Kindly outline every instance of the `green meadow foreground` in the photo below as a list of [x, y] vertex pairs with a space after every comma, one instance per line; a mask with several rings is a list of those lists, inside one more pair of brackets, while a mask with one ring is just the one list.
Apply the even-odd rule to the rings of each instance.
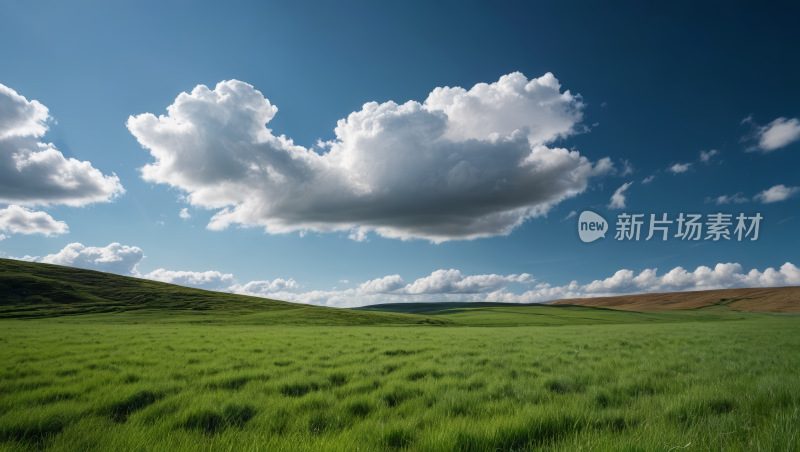
[[0, 354], [0, 450], [341, 450], [409, 450], [432, 451], [483, 450], [668, 450], [691, 443], [691, 450], [799, 450], [800, 408], [800, 318], [758, 316], [747, 321], [548, 327], [314, 327], [147, 324], [123, 325], [57, 323], [53, 320], [3, 321]]
[[[167, 290], [183, 302], [159, 310], [156, 296], [131, 304], [83, 288], [86, 281], [100, 276], [81, 270], [56, 276], [52, 267], [0, 262], [0, 268], [0, 338], [0, 450], [104, 451], [193, 450], [246, 451], [396, 451], [612, 450], [617, 451], [800, 451], [800, 317], [737, 312], [724, 305], [685, 311], [634, 312], [582, 307], [483, 305], [408, 305], [402, 315], [371, 309], [352, 311], [302, 307], [212, 293], [203, 310], [192, 309], [207, 295], [187, 289], [147, 282], [151, 291]], [[103, 310], [91, 310], [83, 294], [102, 298]], [[59, 290], [76, 294], [71, 304], [59, 304]], [[292, 325], [279, 324], [277, 312], [284, 312]], [[135, 292], [137, 281], [120, 280]]]

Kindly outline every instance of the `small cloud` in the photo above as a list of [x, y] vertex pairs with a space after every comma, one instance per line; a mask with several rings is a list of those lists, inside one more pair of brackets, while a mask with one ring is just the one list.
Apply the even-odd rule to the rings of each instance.
[[156, 224], [159, 225], [163, 225], [166, 224], [162, 221], [157, 221]]
[[188, 208], [184, 208], [180, 210], [179, 216], [184, 219], [188, 219], [192, 217], [191, 216], [188, 212]]
[[745, 203], [749, 202], [749, 199], [739, 196], [743, 194], [742, 191], [731, 196], [723, 195], [715, 198], [709, 197], [706, 198], [705, 202], [708, 203], [714, 202], [718, 205], [733, 203]]
[[596, 127], [599, 126], [600, 123], [598, 122], [595, 123], [594, 124], [593, 122], [592, 127]]
[[796, 118], [789, 119], [783, 118], [778, 118], [768, 125], [760, 129], [759, 147], [765, 152], [769, 152], [786, 146], [791, 143], [800, 140], [800, 121]]
[[626, 205], [626, 197], [624, 193], [634, 182], [630, 182], [624, 184], [616, 190], [614, 194], [612, 195], [610, 204], [608, 206], [609, 209], [624, 209]]
[[562, 222], [570, 219], [571, 218], [575, 217], [577, 214], [577, 212], [575, 211], [571, 211], [566, 217], [561, 220]]
[[0, 241], [4, 240], [4, 239], [8, 238], [8, 237], [2, 234], [0, 234]]
[[608, 105], [606, 104], [608, 103], [604, 102], [599, 106], [604, 107]]
[[777, 224], [780, 224], [784, 222], [792, 219], [796, 217], [793, 217], [795, 216], [791, 217], [785, 219], [778, 222]]
[[800, 192], [800, 187], [787, 187], [781, 184], [782, 185], [777, 185], [761, 192], [754, 197], [754, 201], [759, 201], [764, 204], [773, 203], [783, 201], [788, 199]]
[[620, 160], [622, 164], [623, 168], [621, 176], [623, 177], [634, 172], [634, 168], [630, 162], [626, 159], [620, 159]]
[[649, 184], [655, 178], [655, 174], [649, 176], [642, 181], [642, 184]]
[[306, 230], [302, 230], [299, 232], [299, 236], [302, 238], [306, 236], [307, 235], [307, 231]]
[[750, 120], [755, 128], [754, 132], [742, 138], [740, 141], [758, 140], [757, 144], [745, 150], [748, 152], [760, 151], [764, 154], [784, 147], [796, 141], [800, 140], [800, 121], [796, 118], [787, 119], [784, 116], [776, 119], [766, 126], [760, 127]]
[[750, 115], [743, 119], [740, 123], [740, 125], [742, 125], [746, 123], [751, 123], [753, 120], [753, 116], [751, 113]]
[[687, 163], [683, 164], [675, 164], [670, 167], [666, 170], [676, 174], [682, 173], [688, 171], [691, 167], [692, 163]]
[[714, 156], [719, 154], [719, 151], [715, 150], [712, 150], [708, 151], [700, 151], [700, 160], [703, 162], [709, 162], [710, 158]]
[[355, 241], [360, 242], [366, 241], [368, 237], [367, 236], [368, 229], [361, 227], [356, 227], [351, 229], [350, 233], [348, 236], [348, 238]]
[[343, 280], [345, 279], [339, 281], [342, 283], [347, 284], [349, 283], [349, 280]]

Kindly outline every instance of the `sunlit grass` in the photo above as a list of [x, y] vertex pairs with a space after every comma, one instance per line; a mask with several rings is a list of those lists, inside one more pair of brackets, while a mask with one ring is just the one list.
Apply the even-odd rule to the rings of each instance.
[[55, 320], [4, 320], [0, 324], [0, 450], [338, 450], [490, 451], [501, 450], [727, 450], [798, 450], [800, 391], [800, 318], [753, 316], [744, 321], [618, 325], [482, 328], [414, 326], [254, 326], [232, 325], [59, 323]]

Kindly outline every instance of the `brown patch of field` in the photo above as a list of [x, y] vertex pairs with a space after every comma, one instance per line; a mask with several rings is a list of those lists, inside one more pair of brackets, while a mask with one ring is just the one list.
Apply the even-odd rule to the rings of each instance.
[[592, 306], [623, 310], [638, 311], [649, 311], [687, 309], [693, 309], [717, 305], [725, 305], [737, 310], [752, 312], [771, 312], [800, 313], [800, 287], [791, 287], [761, 288], [746, 288], [700, 291], [645, 294], [590, 298], [556, 300], [546, 304], [553, 305], [565, 305]]

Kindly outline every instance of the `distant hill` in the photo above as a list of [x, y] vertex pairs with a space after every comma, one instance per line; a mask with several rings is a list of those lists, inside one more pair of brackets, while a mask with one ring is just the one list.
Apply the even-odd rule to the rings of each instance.
[[650, 294], [595, 298], [560, 300], [546, 304], [472, 303], [404, 303], [376, 305], [353, 309], [337, 309], [191, 288], [143, 279], [55, 265], [0, 259], [0, 319], [56, 318], [60, 321], [81, 322], [158, 323], [215, 323], [261, 325], [328, 325], [445, 324], [469, 326], [484, 326], [609, 324], [733, 320], [746, 316], [745, 312], [780, 313], [800, 313], [800, 287], [753, 289], [731, 289], [711, 291]]
[[800, 287], [792, 286], [790, 287], [760, 288], [742, 288], [701, 291], [627, 295], [607, 297], [571, 299], [557, 300], [546, 304], [552, 306], [572, 306], [601, 307], [619, 310], [636, 311], [685, 310], [715, 306], [725, 306], [738, 311], [770, 313], [800, 313]]
[[434, 316], [439, 319], [445, 319], [463, 326], [544, 326], [650, 323], [697, 322], [740, 320], [754, 314], [749, 314], [734, 310], [726, 306], [712, 306], [702, 309], [653, 312], [630, 311], [591, 306], [553, 305], [538, 303], [525, 304], [482, 302], [435, 302], [433, 303], [398, 303], [373, 305], [353, 309], [361, 311], [401, 313]]
[[281, 324], [367, 325], [372, 324], [442, 324], [450, 321], [417, 315], [376, 312], [365, 312], [307, 305], [254, 297], [191, 288], [143, 279], [95, 271], [55, 265], [0, 259], [0, 319], [16, 318], [21, 319], [81, 316], [81, 320], [100, 317], [104, 321], [145, 322], [159, 322]]

